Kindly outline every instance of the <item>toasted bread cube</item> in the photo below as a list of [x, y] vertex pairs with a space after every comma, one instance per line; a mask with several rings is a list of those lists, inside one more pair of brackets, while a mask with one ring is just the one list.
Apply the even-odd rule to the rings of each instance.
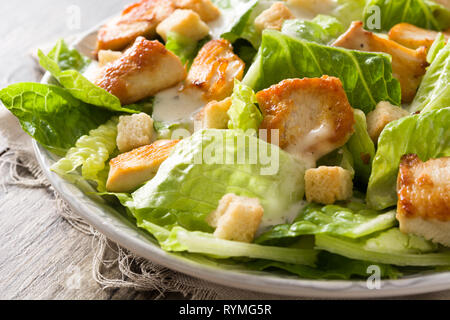
[[245, 63], [233, 52], [233, 48], [229, 41], [222, 39], [219, 40], [212, 40], [205, 44], [199, 52], [194, 60], [187, 76], [186, 83], [186, 88], [195, 88], [203, 91], [203, 97], [206, 101], [210, 101], [214, 100], [219, 101], [224, 99], [231, 95], [234, 87], [234, 79], [242, 80], [245, 68]]
[[174, 0], [176, 8], [189, 9], [197, 13], [203, 21], [208, 22], [212, 21], [218, 18], [221, 13], [219, 9], [213, 4], [211, 0]]
[[183, 80], [186, 75], [185, 69], [182, 63], [178, 57], [168, 50], [158, 41], [150, 41], [140, 36], [131, 47], [117, 60], [107, 65], [101, 69], [94, 83], [119, 98], [123, 105], [131, 104], [143, 99], [151, 96], [164, 89], [171, 87]]
[[353, 192], [353, 188], [352, 175], [350, 171], [339, 167], [334, 167], [320, 166], [322, 167], [307, 170], [305, 174], [305, 188], [306, 198], [308, 202], [315, 202], [323, 204], [332, 204], [337, 201], [351, 199]]
[[148, 114], [143, 113], [126, 116], [120, 116], [119, 120], [118, 129], [118, 133], [116, 141], [119, 151], [123, 153], [131, 150], [145, 145], [149, 145], [152, 141], [153, 136], [154, 132], [153, 125], [153, 120]]
[[110, 192], [130, 192], [134, 190], [142, 184], [151, 179], [157, 172], [162, 162], [166, 160], [179, 140], [158, 140], [152, 144], [141, 147], [120, 155], [110, 161], [110, 169], [106, 186], [106, 189]]
[[400, 107], [395, 106], [386, 101], [382, 101], [377, 104], [375, 109], [369, 113], [368, 113], [366, 121], [369, 135], [376, 144], [382, 131], [387, 124], [393, 121], [397, 120], [410, 114], [409, 112], [405, 110]]
[[122, 52], [118, 51], [106, 50], [100, 50], [98, 53], [98, 55], [99, 67], [103, 67], [108, 64], [117, 60], [122, 56]]
[[197, 41], [206, 37], [209, 33], [209, 26], [202, 21], [197, 13], [191, 10], [185, 9], [177, 9], [174, 13], [159, 24], [157, 28], [157, 32], [166, 42], [169, 32], [173, 32], [181, 35], [191, 39]]
[[400, 230], [405, 233], [410, 233], [424, 237], [424, 238], [450, 247], [450, 157], [444, 157], [423, 162], [414, 154], [409, 154], [402, 157], [397, 181], [397, 193], [398, 197], [397, 212], [397, 219], [400, 225]]
[[289, 19], [293, 19], [296, 17], [292, 13], [284, 4], [280, 2], [275, 2], [270, 8], [265, 10], [256, 18], [254, 23], [257, 30], [261, 31], [265, 29], [270, 29], [281, 30], [284, 21]]
[[[338, 78], [324, 76], [320, 78], [288, 79], [261, 91], [255, 94], [264, 118], [260, 128], [270, 130], [278, 130], [279, 136], [279, 145], [288, 152], [304, 160], [309, 159], [314, 161], [345, 144], [353, 133], [354, 115], [341, 82]], [[271, 140], [272, 132], [266, 136]]]
[[228, 127], [229, 117], [227, 113], [232, 104], [231, 98], [227, 98], [219, 102], [215, 101], [209, 102], [197, 115], [196, 120], [202, 122], [201, 128], [206, 129], [227, 129]]
[[207, 221], [211, 226], [216, 228], [214, 236], [221, 239], [245, 242], [252, 242], [262, 220], [264, 210], [257, 198], [253, 198], [241, 197], [234, 194], [225, 194], [219, 202], [218, 208], [207, 217]]
[[142, 0], [127, 7], [120, 16], [113, 19], [99, 29], [97, 40], [97, 52], [101, 50], [122, 50], [135, 41], [138, 36], [150, 37], [155, 36], [157, 25], [171, 14], [175, 10], [175, 6], [172, 1], [162, 0]]

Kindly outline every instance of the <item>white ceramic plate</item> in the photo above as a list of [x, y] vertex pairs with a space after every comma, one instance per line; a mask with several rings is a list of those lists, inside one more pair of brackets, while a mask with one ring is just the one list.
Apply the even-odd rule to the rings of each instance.
[[[216, 266], [202, 264], [189, 259], [189, 254], [171, 254], [162, 250], [149, 234], [139, 229], [110, 207], [86, 195], [78, 188], [49, 170], [57, 158], [40, 145], [34, 141], [34, 147], [37, 158], [49, 181], [67, 203], [82, 217], [107, 237], [138, 255], [171, 269], [212, 282], [227, 286], [259, 292], [296, 297], [347, 298], [387, 297], [425, 293], [450, 289], [450, 272], [418, 275], [408, 277], [397, 280], [387, 280], [381, 281], [381, 289], [368, 289], [365, 281], [331, 281], [305, 280], [292, 276], [281, 276], [263, 272], [257, 272], [230, 270], [225, 270]], [[83, 54], [90, 55], [95, 46], [96, 28], [78, 38], [74, 44]], [[51, 78], [47, 73], [41, 81], [45, 83]]]

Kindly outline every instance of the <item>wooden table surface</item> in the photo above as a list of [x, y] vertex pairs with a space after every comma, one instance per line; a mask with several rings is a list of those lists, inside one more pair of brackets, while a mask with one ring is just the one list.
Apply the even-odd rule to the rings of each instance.
[[[93, 251], [91, 245], [92, 238], [74, 229], [58, 215], [54, 208], [52, 193], [41, 188], [30, 189], [10, 186], [6, 190], [0, 189], [0, 299], [145, 299], [152, 298], [158, 293], [154, 292], [141, 293], [131, 289], [109, 290], [102, 290], [92, 277], [92, 265]], [[58, 38], [70, 36], [92, 27], [102, 20], [118, 12], [122, 7], [131, 2], [126, 0], [34, 0], [8, 1], [2, 0], [0, 4], [0, 87], [18, 81], [36, 81], [37, 75], [34, 62], [30, 56], [31, 50], [43, 45], [55, 42]], [[420, 297], [429, 299], [450, 297], [449, 292], [445, 294], [431, 294]], [[75, 289], [70, 284], [74, 276], [79, 278], [81, 286]], [[7, 146], [0, 145], [0, 157]], [[80, 20], [72, 15], [80, 11]], [[179, 295], [169, 295], [168, 298], [179, 298]], [[0, 178], [7, 172], [1, 171]]]

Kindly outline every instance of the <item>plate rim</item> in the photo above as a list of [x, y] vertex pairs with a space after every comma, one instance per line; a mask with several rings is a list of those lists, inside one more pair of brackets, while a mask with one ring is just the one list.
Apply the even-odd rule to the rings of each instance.
[[[442, 272], [394, 280], [381, 280], [381, 289], [367, 289], [366, 281], [344, 280], [316, 280], [285, 278], [269, 275], [257, 275], [215, 268], [184, 259], [165, 251], [150, 241], [134, 236], [107, 223], [90, 210], [89, 205], [103, 210], [97, 203], [85, 195], [82, 202], [76, 200], [73, 195], [68, 192], [67, 186], [75, 187], [82, 193], [78, 188], [55, 173], [51, 171], [49, 165], [51, 153], [33, 139], [33, 148], [39, 164], [45, 175], [53, 187], [67, 204], [78, 214], [105, 236], [137, 255], [170, 269], [206, 281], [224, 286], [272, 295], [288, 297], [307, 298], [382, 298], [415, 295], [442, 291], [450, 289], [450, 272]], [[97, 32], [102, 23], [75, 37], [71, 45], [78, 46], [90, 35]], [[46, 83], [50, 76], [47, 71], [40, 82]]]

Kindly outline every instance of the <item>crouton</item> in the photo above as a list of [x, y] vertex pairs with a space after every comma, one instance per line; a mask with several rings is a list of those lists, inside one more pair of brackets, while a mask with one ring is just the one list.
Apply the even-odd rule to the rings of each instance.
[[173, 32], [196, 41], [205, 38], [209, 33], [209, 29], [208, 25], [203, 22], [200, 18], [198, 14], [191, 10], [177, 9], [174, 13], [167, 18], [158, 25], [157, 29], [157, 33], [166, 41], [169, 32]]
[[234, 85], [234, 79], [242, 80], [245, 67], [244, 62], [235, 54], [233, 53], [233, 49], [229, 41], [221, 39], [219, 40], [212, 40], [205, 44], [199, 52], [190, 69], [186, 81], [186, 88], [196, 88], [203, 91], [203, 97], [206, 101], [210, 101], [214, 100], [218, 101], [222, 100], [231, 95]]
[[178, 57], [168, 50], [159, 41], [149, 41], [142, 37], [138, 37], [132, 47], [125, 51], [123, 55], [117, 60], [103, 67], [94, 83], [114, 95], [118, 97], [123, 105], [130, 104], [151, 96], [162, 90], [173, 86], [181, 81], [185, 78], [185, 69], [182, 63]]
[[426, 59], [427, 51], [425, 47], [421, 47], [415, 50], [403, 46], [394, 41], [383, 38], [371, 32], [364, 30], [362, 22], [358, 21], [352, 23], [349, 29], [332, 44], [335, 46], [355, 50], [374, 52], [382, 52], [387, 53], [392, 56], [392, 66], [393, 76], [399, 80], [401, 86], [402, 102], [412, 102], [422, 78], [426, 71], [428, 64]]
[[201, 128], [206, 129], [227, 129], [228, 127], [229, 117], [227, 113], [232, 104], [231, 98], [225, 98], [227, 99], [218, 102], [216, 101], [211, 101], [204, 107], [201, 110], [196, 116], [196, 120], [202, 122]]
[[150, 144], [152, 140], [154, 132], [153, 125], [153, 120], [148, 114], [143, 113], [126, 116], [119, 116], [118, 133], [116, 141], [119, 151], [123, 153], [142, 146]]
[[305, 174], [305, 188], [306, 198], [308, 202], [315, 202], [323, 204], [332, 204], [339, 200], [347, 200], [351, 198], [353, 193], [353, 188], [352, 175], [350, 171], [339, 167], [332, 167], [320, 166], [322, 167], [307, 170]]
[[283, 3], [279, 2], [275, 2], [270, 8], [265, 10], [256, 18], [254, 23], [257, 30], [261, 31], [265, 29], [270, 29], [281, 30], [283, 24], [285, 20], [296, 18], [292, 13]]
[[405, 233], [411, 233], [450, 247], [450, 157], [444, 157], [423, 162], [414, 154], [410, 154], [402, 156], [397, 182], [397, 193], [398, 197], [397, 210], [397, 218], [400, 224], [400, 230]]
[[99, 30], [97, 38], [97, 52], [101, 50], [122, 50], [135, 41], [138, 36], [153, 37], [156, 35], [156, 28], [158, 24], [169, 16], [175, 10], [175, 6], [172, 1], [164, 0], [143, 0], [127, 7], [120, 16], [113, 19], [106, 24]]
[[122, 56], [122, 52], [118, 51], [106, 50], [100, 50], [98, 53], [98, 55], [99, 67], [103, 67], [108, 64], [117, 60]]
[[264, 210], [257, 198], [253, 198], [241, 197], [234, 194], [225, 194], [219, 202], [218, 208], [207, 217], [207, 221], [211, 226], [216, 228], [214, 236], [221, 239], [245, 242], [252, 242], [262, 220]]
[[[423, 46], [429, 49], [438, 35], [438, 32], [430, 30], [420, 28], [408, 23], [400, 23], [391, 28], [389, 32], [389, 39], [409, 48], [415, 49], [419, 48]], [[450, 37], [450, 31], [446, 32], [442, 32], [447, 42]]]
[[367, 114], [367, 127], [369, 135], [376, 144], [382, 131], [387, 124], [393, 121], [409, 115], [410, 113], [400, 107], [393, 105], [386, 101], [382, 101], [377, 104], [374, 110]]
[[[264, 118], [259, 128], [270, 130], [279, 130], [279, 146], [288, 152], [305, 160], [309, 158], [314, 162], [324, 155], [345, 144], [352, 134], [354, 121], [353, 110], [349, 103], [341, 82], [338, 78], [324, 76], [320, 78], [288, 79], [255, 94]], [[270, 143], [272, 133], [267, 133], [268, 139]]]
[[106, 189], [110, 192], [131, 192], [144, 183], [152, 178], [157, 172], [162, 162], [166, 160], [179, 140], [158, 140], [152, 144], [141, 147], [120, 155], [110, 161], [110, 169], [106, 186]]
[[182, 9], [189, 9], [197, 13], [203, 21], [208, 22], [212, 21], [218, 18], [221, 13], [219, 9], [213, 4], [211, 0], [174, 0], [175, 6]]

